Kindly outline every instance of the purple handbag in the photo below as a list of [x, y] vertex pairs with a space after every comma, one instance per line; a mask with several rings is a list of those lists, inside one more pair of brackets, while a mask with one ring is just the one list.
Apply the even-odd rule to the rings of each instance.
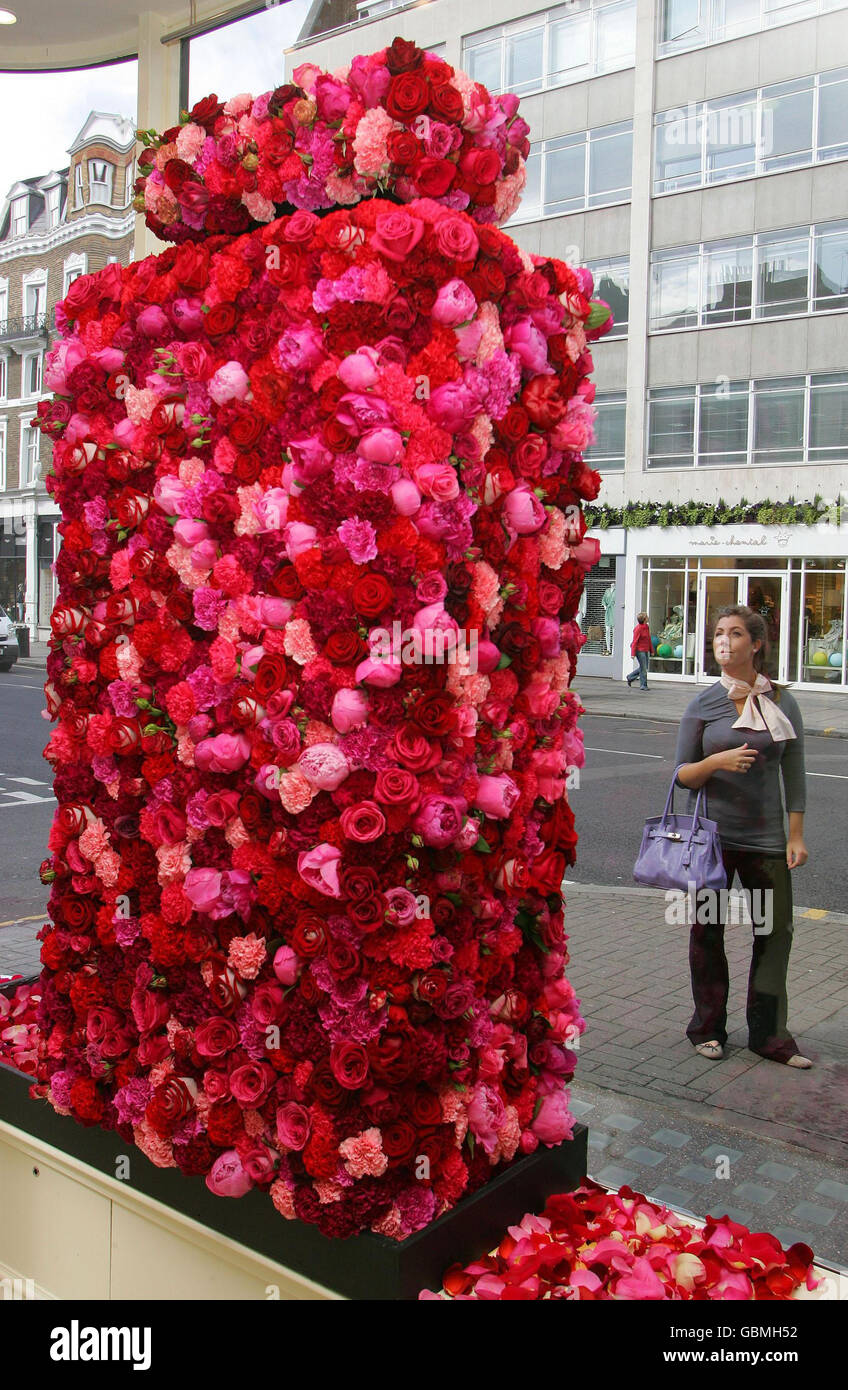
[[717, 890], [728, 886], [717, 823], [700, 814], [704, 788], [699, 788], [692, 816], [673, 813], [673, 799], [678, 769], [676, 767], [662, 816], [646, 819], [639, 855], [633, 869], [633, 878], [638, 883], [654, 887], [688, 891], [693, 884], [695, 891], [705, 888]]

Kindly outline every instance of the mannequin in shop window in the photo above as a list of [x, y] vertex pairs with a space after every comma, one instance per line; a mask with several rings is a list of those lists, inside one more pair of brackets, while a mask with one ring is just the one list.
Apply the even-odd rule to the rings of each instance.
[[613, 655], [613, 650], [615, 615], [616, 587], [613, 581], [604, 592], [601, 600], [604, 612], [605, 643], [607, 655]]

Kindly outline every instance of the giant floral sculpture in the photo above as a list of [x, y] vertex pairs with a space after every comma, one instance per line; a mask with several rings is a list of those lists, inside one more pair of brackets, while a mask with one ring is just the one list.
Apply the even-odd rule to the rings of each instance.
[[594, 544], [585, 540], [580, 501], [597, 496], [598, 478], [581, 460], [592, 433], [589, 273], [522, 252], [496, 225], [516, 210], [529, 146], [514, 97], [494, 97], [440, 60], [399, 41], [333, 76], [306, 65], [276, 93], [200, 102], [177, 129], [147, 138], [139, 190], [152, 227], [180, 244], [135, 264], [77, 279], [57, 316], [62, 339], [50, 356], [41, 425], [54, 441], [50, 488], [63, 512], [47, 689], [57, 809], [43, 875], [53, 884], [44, 938], [38, 1088], [62, 1114], [117, 1130], [156, 1164], [203, 1176], [214, 1192], [235, 1197], [257, 1185], [281, 1212], [341, 1237], [367, 1228], [402, 1239], [479, 1187], [497, 1166], [571, 1135], [567, 1085], [583, 1023], [567, 979], [561, 881], [577, 842], [566, 794], [567, 769], [583, 763], [577, 699], [568, 688], [581, 638], [573, 619]]

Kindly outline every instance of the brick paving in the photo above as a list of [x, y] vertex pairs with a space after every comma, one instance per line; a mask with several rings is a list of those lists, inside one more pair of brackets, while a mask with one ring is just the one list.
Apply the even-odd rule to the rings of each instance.
[[724, 1060], [712, 1063], [696, 1054], [684, 1033], [692, 1010], [688, 971], [687, 928], [665, 923], [663, 892], [638, 888], [606, 888], [566, 883], [566, 923], [571, 961], [568, 972], [589, 1025], [581, 1042], [573, 1097], [578, 1118], [590, 1128], [590, 1176], [610, 1186], [630, 1185], [697, 1216], [726, 1214], [756, 1230], [770, 1230], [786, 1243], [804, 1239], [825, 1260], [848, 1266], [848, 918], [832, 911], [809, 918], [796, 907], [794, 943], [789, 972], [790, 1025], [803, 1051], [814, 1058], [816, 1066], [806, 1073], [772, 1063], [746, 1050], [744, 1002], [751, 945], [750, 926], [728, 926], [726, 938], [730, 974], [729, 1037]]

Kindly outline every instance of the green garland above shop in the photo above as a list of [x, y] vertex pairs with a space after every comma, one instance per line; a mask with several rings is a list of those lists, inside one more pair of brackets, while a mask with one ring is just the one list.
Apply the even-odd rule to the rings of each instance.
[[693, 501], [676, 504], [659, 502], [631, 502], [622, 507], [587, 505], [584, 510], [588, 527], [594, 530], [615, 527], [633, 528], [707, 525], [712, 526], [750, 524], [769, 526], [814, 525], [833, 512], [833, 505], [817, 494], [811, 502], [796, 502], [791, 498], [785, 502], [749, 502], [743, 498], [737, 504], [697, 502]]

